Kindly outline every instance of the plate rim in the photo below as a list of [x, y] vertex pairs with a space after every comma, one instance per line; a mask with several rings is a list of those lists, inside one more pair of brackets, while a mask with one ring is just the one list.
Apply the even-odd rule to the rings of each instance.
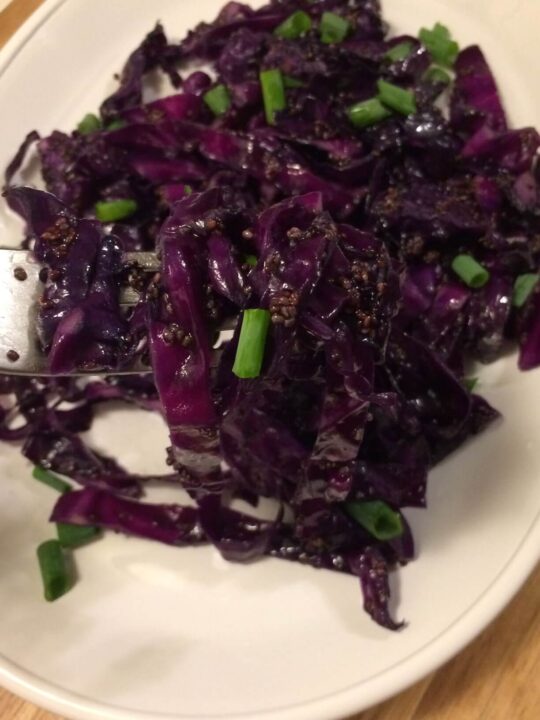
[[[517, 594], [538, 563], [540, 552], [540, 509], [515, 551], [480, 597], [459, 617], [417, 651], [372, 678], [326, 696], [297, 704], [260, 712], [184, 715], [165, 713], [150, 713], [96, 702], [79, 694], [70, 692], [38, 677], [0, 655], [0, 681], [6, 689], [46, 709], [76, 720], [249, 720], [338, 720], [351, 714], [362, 711], [399, 693], [440, 667], [476, 638], [495, 618]], [[392, 692], [388, 693], [388, 685], [392, 685]]]
[[[337, 720], [353, 713], [360, 712], [399, 693], [439, 668], [457, 654], [486, 628], [517, 594], [540, 560], [540, 509], [512, 555], [483, 592], [462, 614], [438, 634], [413, 653], [375, 676], [325, 696], [297, 704], [258, 712], [196, 715], [184, 715], [141, 711], [100, 703], [44, 680], [0, 654], [0, 684], [9, 691], [45, 709], [78, 720], [249, 720]], [[68, 0], [45, 0], [11, 37], [0, 51], [0, 77], [6, 72], [19, 53], [40, 28], [65, 4]]]

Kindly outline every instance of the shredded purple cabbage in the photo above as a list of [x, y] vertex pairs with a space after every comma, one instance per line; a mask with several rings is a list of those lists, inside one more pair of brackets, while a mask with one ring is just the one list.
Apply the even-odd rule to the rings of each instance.
[[[259, 10], [230, 1], [213, 23], [202, 23], [178, 44], [169, 42], [159, 24], [127, 60], [116, 92], [100, 105], [103, 129], [90, 134], [54, 132], [46, 138], [30, 132], [6, 173], [6, 201], [26, 222], [27, 241], [48, 272], [40, 319], [40, 337], [53, 374], [107, 370], [106, 380], [2, 378], [1, 440], [22, 443], [23, 454], [34, 463], [72, 478], [84, 488], [59, 498], [52, 520], [95, 525], [171, 544], [213, 543], [228, 560], [247, 561], [266, 554], [358, 576], [366, 610], [383, 627], [398, 628], [389, 611], [388, 571], [414, 557], [412, 534], [401, 512], [404, 507], [424, 507], [428, 469], [494, 420], [499, 414], [465, 384], [466, 360], [493, 361], [510, 339], [519, 342], [521, 369], [540, 366], [540, 291], [533, 291], [520, 308], [512, 304], [514, 282], [521, 274], [538, 272], [540, 261], [540, 174], [536, 160], [540, 137], [534, 129], [510, 130], [496, 82], [480, 47], [466, 47], [458, 56], [446, 115], [439, 108], [443, 84], [425, 78], [433, 59], [415, 37], [386, 38], [378, 0], [274, 0]], [[90, 427], [96, 406], [120, 400], [163, 413], [170, 429], [169, 480], [189, 492], [194, 506], [153, 505], [139, 501], [148, 478], [135, 476], [87, 446], [80, 435]], [[260, 378], [240, 380], [232, 373], [243, 309], [267, 308], [272, 321]], [[346, 112], [351, 105], [374, 96], [379, 77], [416, 93], [417, 114], [392, 116], [363, 130], [352, 126]], [[346, 513], [346, 502], [381, 500], [402, 517], [403, 535], [380, 541]], [[297, 81], [287, 88], [287, 106], [270, 126], [266, 123], [258, 73], [270, 67]], [[30, 145], [36, 141], [47, 192], [11, 184]], [[451, 268], [457, 254], [470, 254], [489, 271], [489, 280], [482, 288], [469, 288]], [[152, 278], [123, 266], [122, 252], [138, 249], [159, 251], [163, 270]], [[341, 44], [322, 44], [317, 28], [323, 11], [339, 13], [350, 22], [350, 32]], [[262, 521], [231, 509], [231, 498], [241, 498], [255, 505], [260, 496], [279, 500], [282, 510], [273, 521]], [[126, 220], [104, 225], [94, 218], [96, 201], [134, 199], [138, 210]], [[311, 15], [314, 30], [292, 41], [275, 36], [272, 31], [298, 8]], [[145, 76], [160, 68], [180, 90], [165, 99], [144, 103]], [[202, 98], [218, 82], [227, 86], [232, 104], [216, 118]], [[120, 289], [127, 283], [142, 291], [139, 306], [127, 312], [119, 304]], [[151, 363], [152, 374], [128, 378], [113, 374], [138, 358]], [[403, 40], [412, 43], [410, 56], [390, 63], [384, 54]], [[199, 70], [181, 73], [190, 62], [211, 62], [218, 80]]]

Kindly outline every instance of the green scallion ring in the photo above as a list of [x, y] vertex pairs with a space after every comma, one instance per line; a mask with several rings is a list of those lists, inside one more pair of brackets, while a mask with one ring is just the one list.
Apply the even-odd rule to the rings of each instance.
[[402, 535], [404, 529], [401, 516], [391, 508], [383, 501], [375, 500], [373, 501], [365, 501], [349, 502], [345, 503], [345, 509], [348, 514], [366, 530], [377, 539], [383, 541], [394, 539]]
[[535, 273], [526, 273], [517, 277], [514, 283], [512, 301], [513, 306], [520, 308], [524, 305], [535, 289], [538, 283], [539, 275]]
[[81, 546], [98, 537], [101, 531], [98, 527], [77, 525], [62, 523], [56, 523], [58, 540], [63, 548], [76, 548]]
[[44, 593], [45, 599], [50, 602], [55, 601], [69, 591], [72, 585], [63, 549], [58, 540], [51, 540], [41, 544], [37, 550], [37, 555], [43, 583]]
[[381, 79], [377, 82], [378, 92], [378, 98], [382, 104], [391, 109], [404, 115], [414, 114], [417, 110], [415, 98], [413, 91], [405, 89]]
[[105, 223], [114, 222], [128, 218], [136, 212], [138, 208], [137, 203], [131, 199], [118, 199], [114, 200], [96, 202], [95, 208], [96, 218], [100, 221]]
[[368, 100], [360, 102], [348, 108], [347, 113], [349, 119], [352, 124], [359, 128], [364, 128], [378, 123], [385, 119], [389, 118], [392, 114], [380, 101], [377, 97]]
[[407, 58], [411, 53], [413, 48], [413, 44], [409, 41], [405, 41], [391, 47], [385, 54], [383, 57], [391, 62], [395, 62], [403, 60]]
[[93, 113], [89, 113], [81, 120], [77, 126], [78, 132], [84, 135], [93, 133], [98, 131], [102, 129], [102, 124], [100, 119]]
[[275, 124], [276, 113], [286, 108], [286, 97], [282, 73], [279, 69], [264, 70], [260, 74], [260, 81], [263, 97], [265, 113], [268, 124], [272, 125]]
[[229, 92], [227, 88], [224, 84], [219, 84], [209, 90], [203, 95], [203, 99], [206, 104], [216, 116], [224, 115], [231, 106], [231, 100]]
[[286, 39], [296, 39], [309, 32], [312, 26], [312, 22], [310, 16], [304, 11], [300, 10], [293, 13], [274, 29], [274, 35]]
[[268, 310], [262, 309], [251, 309], [243, 311], [242, 324], [233, 369], [233, 374], [242, 379], [249, 379], [259, 377], [264, 359], [267, 335], [270, 324], [270, 314]]
[[321, 41], [326, 44], [333, 44], [341, 42], [345, 39], [350, 29], [350, 23], [348, 20], [337, 14], [332, 12], [324, 12], [321, 18], [320, 27], [320, 33]]
[[39, 466], [35, 466], [32, 472], [33, 477], [40, 482], [63, 494], [71, 491], [72, 487], [66, 482], [54, 474]]
[[452, 269], [469, 288], [478, 289], [486, 285], [490, 278], [490, 274], [488, 270], [474, 259], [470, 254], [460, 254], [454, 258], [451, 265]]

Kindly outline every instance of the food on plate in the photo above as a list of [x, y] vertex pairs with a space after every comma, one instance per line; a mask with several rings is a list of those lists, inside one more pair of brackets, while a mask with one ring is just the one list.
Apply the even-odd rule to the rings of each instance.
[[[39, 552], [49, 600], [70, 589], [61, 571], [61, 553], [93, 538], [100, 527], [180, 546], [212, 542], [229, 561], [247, 561], [265, 555], [356, 575], [361, 584], [365, 609], [377, 623], [394, 630], [402, 625], [389, 613], [389, 569], [414, 557], [413, 537], [402, 508], [424, 506], [428, 470], [499, 415], [474, 389], [476, 379], [468, 374], [469, 360], [493, 361], [509, 340], [519, 343], [519, 366], [525, 371], [540, 364], [540, 295], [537, 284], [540, 254], [539, 134], [532, 128], [510, 129], [493, 74], [479, 46], [460, 49], [443, 23], [419, 30], [418, 37], [389, 35], [377, 0], [276, 0], [258, 10], [230, 1], [212, 23], [201, 23], [179, 43], [170, 42], [159, 23], [127, 59], [116, 90], [72, 132], [30, 133], [6, 172], [6, 200], [26, 223], [25, 245], [47, 269], [38, 332], [54, 378], [2, 377], [2, 392], [15, 400], [1, 412], [0, 438], [20, 442], [38, 477], [61, 492], [51, 519], [58, 524], [58, 543], [49, 546], [53, 573]], [[90, 447], [82, 438], [99, 406], [120, 400], [163, 414], [171, 432], [166, 481], [188, 491], [192, 504], [157, 505], [140, 500], [151, 478], [136, 476]], [[36, 142], [47, 192], [16, 184], [17, 172]], [[153, 276], [123, 262], [124, 251], [157, 250], [162, 270]], [[274, 518], [262, 520], [232, 504], [240, 498], [255, 507], [262, 496], [277, 500]], [[156, 70], [168, 77], [175, 90], [162, 99], [148, 99], [145, 82]], [[127, 311], [119, 302], [123, 285], [138, 290], [141, 302]], [[149, 366], [147, 375], [117, 375], [137, 360]], [[55, 472], [83, 487], [74, 491]], [[74, 370], [88, 373], [84, 379], [68, 377]]]

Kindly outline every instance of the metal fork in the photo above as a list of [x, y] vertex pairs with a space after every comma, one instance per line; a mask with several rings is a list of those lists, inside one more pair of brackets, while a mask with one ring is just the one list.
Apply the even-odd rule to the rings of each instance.
[[[39, 302], [44, 290], [44, 285], [40, 277], [42, 266], [33, 259], [27, 250], [0, 249], [0, 374], [9, 374], [46, 376], [50, 374], [47, 368], [47, 358], [40, 348], [37, 333]], [[159, 261], [154, 253], [146, 252], [131, 252], [124, 255], [125, 266], [133, 266], [144, 272], [156, 272], [159, 268]], [[131, 306], [137, 303], [139, 295], [132, 287], [121, 289], [120, 303], [124, 306]], [[148, 372], [148, 367], [138, 363], [132, 367], [116, 374], [128, 374]]]

